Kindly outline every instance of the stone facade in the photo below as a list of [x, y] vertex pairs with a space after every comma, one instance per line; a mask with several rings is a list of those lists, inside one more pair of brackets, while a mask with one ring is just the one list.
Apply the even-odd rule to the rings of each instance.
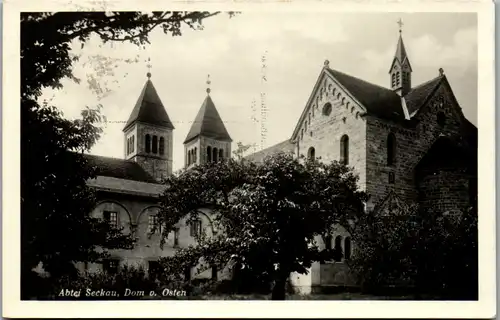
[[303, 114], [300, 125], [297, 130], [296, 146], [298, 154], [307, 157], [313, 147], [315, 157], [327, 162], [341, 160], [341, 140], [343, 136], [348, 136], [348, 165], [354, 168], [358, 174], [360, 187], [364, 187], [366, 182], [366, 160], [365, 156], [366, 144], [366, 120], [361, 115], [364, 111], [355, 100], [349, 97], [333, 79], [324, 73], [318, 81], [315, 87], [316, 92], [312, 95], [308, 106]]
[[[185, 155], [185, 166], [188, 167], [192, 165], [205, 163], [213, 161], [214, 157], [214, 148], [217, 156], [216, 159], [220, 159], [222, 155], [222, 159], [229, 159], [231, 156], [231, 141], [221, 141], [213, 138], [201, 136], [184, 145]], [[194, 161], [189, 161], [190, 157], [193, 157], [192, 155], [194, 153]], [[208, 152], [210, 152], [210, 157], [208, 156]], [[191, 151], [193, 153], [190, 155], [189, 155]]]
[[[172, 174], [173, 148], [173, 129], [137, 122], [125, 132], [125, 158], [132, 160], [138, 163], [152, 176], [156, 179], [161, 179], [162, 177], [166, 177]], [[133, 152], [127, 154], [127, 142], [130, 137], [134, 137]], [[160, 154], [161, 149], [160, 144], [160, 139], [164, 139], [163, 146], [164, 153]], [[149, 141], [149, 149], [146, 148], [146, 142]], [[145, 137], [149, 135], [149, 140]], [[156, 145], [152, 144], [156, 141]]]
[[[463, 114], [453, 98], [452, 93], [443, 83], [434, 94], [427, 104], [423, 106], [408, 125], [404, 125], [373, 117], [367, 117], [367, 132], [366, 165], [367, 179], [366, 190], [371, 196], [370, 207], [383, 200], [391, 189], [403, 199], [409, 202], [418, 202], [418, 194], [415, 169], [420, 161], [439, 137], [454, 137], [462, 134], [463, 120]], [[393, 164], [388, 165], [388, 138], [391, 133], [395, 136], [395, 160]], [[445, 117], [444, 125], [438, 124], [438, 116], [441, 112]], [[392, 172], [394, 178], [393, 182], [389, 181], [389, 176]]]
[[[192, 233], [191, 227], [184, 218], [175, 226], [177, 230], [169, 233], [162, 248], [160, 246], [160, 229], [152, 233], [155, 222], [154, 218], [159, 210], [157, 198], [149, 197], [136, 197], [128, 195], [118, 195], [112, 192], [99, 192], [99, 199], [95, 208], [90, 215], [95, 218], [105, 218], [104, 215], [111, 213], [117, 213], [117, 225], [123, 228], [124, 234], [132, 234], [136, 241], [132, 250], [111, 250], [109, 260], [116, 261], [118, 267], [126, 266], [140, 267], [148, 272], [152, 263], [156, 262], [158, 258], [172, 256], [180, 248], [195, 244], [196, 240]], [[201, 208], [199, 212], [199, 219], [201, 223], [201, 231], [209, 236], [213, 234], [213, 227], [209, 210]], [[86, 269], [90, 271], [101, 271], [105, 268], [104, 263], [94, 263], [86, 266], [80, 262], [78, 266], [82, 271]], [[194, 266], [191, 271], [191, 278], [212, 278], [212, 271], [208, 269], [199, 273]], [[217, 274], [218, 279], [227, 277], [228, 270], [220, 270]]]
[[[250, 161], [262, 161], [264, 157], [281, 151], [299, 156], [312, 157], [327, 162], [338, 161], [351, 167], [359, 176], [358, 186], [371, 196], [365, 208], [369, 210], [388, 202], [402, 205], [418, 202], [422, 208], [454, 213], [461, 210], [477, 197], [477, 139], [477, 130], [465, 119], [442, 69], [436, 78], [412, 88], [410, 64], [400, 36], [396, 54], [389, 72], [387, 88], [375, 85], [332, 69], [326, 60], [290, 139], [247, 157]], [[159, 246], [159, 234], [148, 236], [148, 227], [158, 209], [157, 196], [135, 197], [144, 187], [119, 193], [107, 192], [91, 215], [101, 217], [104, 212], [117, 212], [119, 224], [125, 228], [125, 232], [132, 232], [139, 241], [133, 250], [112, 252], [124, 264], [134, 263], [147, 267], [149, 261], [174, 254], [177, 249], [192, 244], [195, 240], [184, 221], [179, 222], [179, 233], [169, 235], [162, 250]], [[126, 159], [134, 161], [156, 179], [172, 173], [173, 129], [138, 121], [124, 132]], [[184, 143], [185, 167], [231, 157], [231, 140], [210, 96], [208, 94]], [[292, 274], [290, 280], [300, 292], [307, 293], [334, 287], [356, 285], [356, 279], [347, 266], [346, 260], [356, 255], [356, 244], [343, 226], [335, 226], [333, 233], [326, 238], [317, 237], [320, 248], [340, 248], [345, 256], [339, 260], [313, 264], [307, 275]], [[165, 154], [146, 152], [146, 134], [165, 138]], [[201, 225], [211, 233], [210, 210], [200, 209]], [[208, 272], [198, 276], [207, 277], [212, 276]], [[107, 186], [116, 185], [109, 180]]]

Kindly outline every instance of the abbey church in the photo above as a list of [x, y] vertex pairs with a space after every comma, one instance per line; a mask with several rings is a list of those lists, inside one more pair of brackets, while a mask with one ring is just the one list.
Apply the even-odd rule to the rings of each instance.
[[[422, 208], [452, 214], [458, 212], [477, 199], [477, 129], [465, 118], [442, 69], [436, 70], [436, 77], [420, 84], [412, 84], [412, 67], [400, 33], [392, 61], [387, 61], [388, 74], [386, 87], [370, 83], [339, 71], [325, 60], [298, 122], [287, 140], [248, 156], [249, 161], [262, 161], [266, 156], [279, 152], [318, 158], [322, 161], [339, 161], [353, 168], [359, 176], [359, 186], [371, 195], [366, 210], [377, 208], [390, 212], [392, 206], [407, 203], [418, 203]], [[104, 263], [81, 266], [89, 270], [102, 268], [110, 272], [116, 271], [121, 265], [135, 263], [151, 270], [158, 267], [157, 258], [171, 255], [179, 248], [193, 243], [195, 234], [210, 227], [210, 212], [202, 212], [198, 222], [189, 226], [181, 223], [169, 236], [163, 249], [159, 245], [159, 234], [148, 235], [157, 225], [158, 197], [164, 188], [159, 179], [172, 174], [173, 136], [175, 129], [148, 73], [146, 82], [123, 130], [124, 159], [88, 155], [89, 162], [98, 168], [98, 177], [88, 182], [98, 193], [99, 202], [92, 213], [93, 217], [101, 217], [135, 235], [137, 243], [133, 250], [118, 250]], [[184, 164], [186, 168], [192, 165], [231, 158], [231, 138], [207, 89], [207, 94], [184, 141]], [[356, 254], [356, 247], [345, 230], [340, 227], [325, 246], [342, 248], [344, 255], [342, 260], [313, 265], [308, 275], [292, 275], [292, 282], [305, 293], [318, 288], [353, 284], [353, 279], [342, 261]], [[221, 277], [221, 271], [209, 270], [198, 276], [194, 270], [186, 270], [186, 277]]]

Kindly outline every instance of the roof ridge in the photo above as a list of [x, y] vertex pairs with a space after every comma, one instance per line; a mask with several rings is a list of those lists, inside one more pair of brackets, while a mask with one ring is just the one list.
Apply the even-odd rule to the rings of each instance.
[[349, 77], [365, 83], [373, 86], [380, 87], [378, 88], [384, 89], [391, 92], [395, 92], [389, 88], [383, 86], [378, 84], [373, 83], [363, 79], [359, 78], [355, 76], [350, 75], [344, 72], [340, 71], [336, 69], [328, 68], [331, 71], [340, 73], [341, 75]]
[[198, 112], [184, 141], [184, 145], [201, 135], [211, 138], [226, 141], [233, 141], [232, 140], [216, 107], [209, 93], [205, 98]]
[[124, 131], [136, 122], [141, 122], [165, 127], [175, 129], [156, 89], [151, 79], [148, 78], [144, 85], [124, 128]]
[[411, 92], [412, 90], [419, 89], [421, 87], [431, 83], [436, 80], [444, 78], [444, 75], [440, 75], [436, 77], [426, 81], [414, 87], [409, 91]]
[[127, 162], [131, 163], [138, 164], [138, 163], [132, 160], [128, 159], [119, 158], [115, 157], [105, 156], [93, 154], [87, 153], [83, 153], [84, 156], [86, 156], [98, 158], [104, 159], [115, 160]]
[[260, 152], [264, 152], [279, 145], [283, 144], [287, 142], [293, 144], [291, 141], [291, 139], [287, 139], [282, 141], [269, 146], [265, 148], [255, 152], [255, 153], [249, 155], [249, 156], [260, 153]]

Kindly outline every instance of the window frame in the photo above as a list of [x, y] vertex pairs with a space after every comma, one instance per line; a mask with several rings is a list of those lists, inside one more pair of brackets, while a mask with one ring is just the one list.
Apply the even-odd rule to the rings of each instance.
[[193, 220], [190, 224], [190, 235], [191, 237], [195, 237], [201, 235], [202, 229], [202, 223], [201, 219], [197, 218], [199, 219]]
[[165, 153], [165, 141], [164, 137], [160, 137], [159, 140], [159, 153], [160, 155], [164, 155]]
[[314, 160], [316, 159], [315, 152], [315, 148], [311, 146], [308, 150], [307, 155], [308, 160]]
[[340, 142], [340, 163], [342, 163], [344, 165], [349, 165], [349, 136], [346, 134], [345, 134], [341, 137]]
[[179, 242], [180, 228], [176, 227], [175, 229], [174, 227], [174, 241], [173, 246], [175, 247], [179, 246]]
[[152, 140], [152, 146], [151, 150], [153, 154], [158, 154], [158, 137], [155, 135], [153, 135]]
[[118, 213], [117, 211], [103, 210], [103, 219], [109, 223], [111, 225], [116, 228], [117, 228], [119, 224], [118, 219]]
[[[148, 234], [156, 234], [160, 233], [159, 219], [157, 214], [150, 213], [148, 216]], [[154, 230], [154, 233], [151, 232]], [[156, 225], [156, 229], [155, 227]]]
[[345, 260], [350, 260], [352, 256], [352, 241], [350, 236], [346, 236], [344, 239], [344, 253], [343, 255]]
[[[117, 274], [119, 270], [119, 264], [120, 260], [116, 258], [111, 258], [109, 259], [105, 259], [102, 261], [103, 271], [104, 272], [110, 274]], [[113, 266], [112, 265], [113, 263], [117, 264]]]
[[146, 134], [145, 137], [145, 152], [147, 153], [151, 153], [151, 136], [148, 134]]

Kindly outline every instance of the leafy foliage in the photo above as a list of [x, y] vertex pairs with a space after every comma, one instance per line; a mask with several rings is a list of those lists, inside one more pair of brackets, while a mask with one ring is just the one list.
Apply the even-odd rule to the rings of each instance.
[[[29, 272], [41, 262], [45, 270], [55, 277], [70, 273], [75, 276], [76, 270], [71, 263], [79, 261], [94, 261], [106, 256], [106, 252], [98, 249], [98, 247], [113, 248], [129, 248], [133, 241], [119, 229], [115, 228], [104, 222], [90, 217], [89, 213], [95, 207], [95, 198], [93, 192], [86, 185], [86, 181], [94, 175], [94, 170], [88, 165], [80, 152], [67, 152], [87, 150], [99, 137], [100, 129], [93, 124], [99, 120], [99, 109], [85, 109], [82, 113], [82, 119], [71, 121], [62, 118], [61, 114], [53, 107], [36, 105], [33, 101], [27, 101], [22, 107], [21, 146], [21, 261], [24, 272]], [[22, 287], [28, 290], [31, 286], [28, 282]], [[27, 107], [31, 102], [32, 108]]]
[[212, 236], [198, 235], [196, 244], [179, 250], [176, 255], [163, 261], [166, 273], [179, 275], [186, 267], [200, 264], [201, 268], [215, 265], [222, 269], [229, 264], [274, 281], [273, 299], [284, 299], [286, 280], [291, 272], [306, 273], [312, 262], [326, 260], [325, 252], [319, 248], [317, 237], [330, 232], [333, 225], [362, 209], [365, 195], [357, 189], [357, 177], [346, 167], [336, 162], [325, 164], [315, 161], [305, 161], [286, 154], [279, 154], [265, 159], [262, 164], [232, 160], [198, 166], [166, 179], [167, 188], [161, 199], [160, 221], [167, 226], [163, 231], [165, 237], [183, 218], [189, 223], [197, 218], [200, 207], [212, 209], [212, 223], [214, 230]]
[[468, 208], [460, 215], [445, 215], [434, 212], [422, 212], [416, 207], [412, 206], [408, 208], [400, 208], [398, 213], [387, 216], [381, 216], [375, 211], [357, 219], [350, 231], [357, 247], [356, 254], [347, 264], [358, 274], [359, 280], [365, 290], [372, 291], [390, 287], [411, 287], [414, 292], [456, 299], [477, 299], [478, 290], [477, 265], [478, 261], [477, 232], [477, 211], [473, 208]]
[[102, 130], [98, 125], [104, 120], [100, 113], [101, 106], [85, 108], [82, 112], [82, 118], [74, 121], [66, 120], [56, 107], [38, 101], [44, 87], [61, 89], [61, 79], [67, 77], [79, 82], [72, 74], [72, 66], [79, 56], [71, 55], [71, 47], [78, 41], [82, 47], [92, 34], [96, 34], [104, 41], [126, 41], [139, 45], [147, 44], [149, 33], [156, 27], [162, 28], [166, 34], [181, 35], [182, 25], [195, 29], [201, 29], [202, 20], [216, 14], [207, 12], [156, 12], [147, 14], [135, 12], [87, 12], [25, 13], [21, 15], [21, 206], [21, 234], [22, 298], [29, 298], [34, 287], [29, 281], [33, 278], [32, 269], [40, 263], [56, 279], [65, 276], [76, 276], [75, 261], [95, 261], [107, 255], [104, 249], [129, 248], [133, 241], [119, 230], [88, 216], [95, 204], [95, 196], [85, 183], [96, 174], [85, 160], [81, 153], [88, 151], [100, 137]]

